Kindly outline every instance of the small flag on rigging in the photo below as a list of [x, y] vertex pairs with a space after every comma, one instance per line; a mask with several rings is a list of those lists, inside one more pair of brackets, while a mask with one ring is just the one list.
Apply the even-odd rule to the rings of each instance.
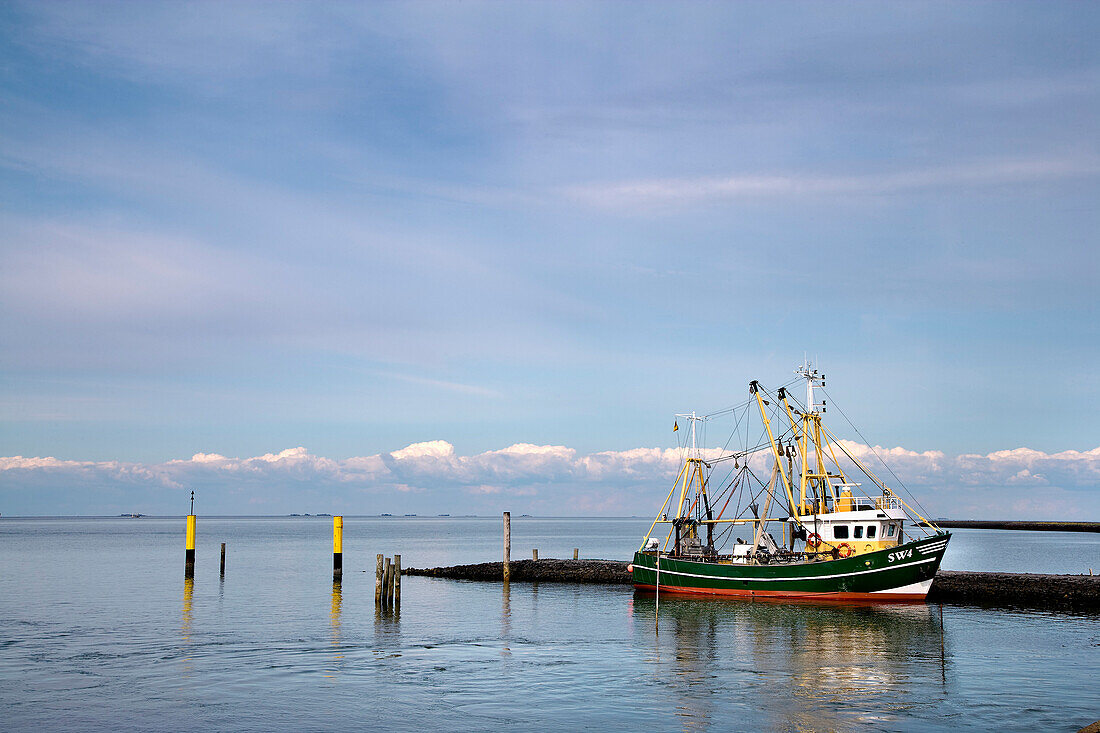
[[676, 421], [674, 421], [674, 432], [678, 431], [678, 422]]

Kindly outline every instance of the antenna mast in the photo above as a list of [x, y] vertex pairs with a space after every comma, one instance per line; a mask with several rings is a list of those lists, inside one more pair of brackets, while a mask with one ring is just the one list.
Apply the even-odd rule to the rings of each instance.
[[697, 416], [696, 411], [687, 414], [676, 414], [675, 417], [686, 419], [691, 421], [690, 451], [690, 457], [694, 459], [700, 458], [700, 449], [697, 443], [696, 423], [708, 420], [707, 416]]
[[825, 382], [825, 374], [819, 374], [817, 369], [812, 368], [813, 364], [806, 360], [799, 368], [795, 370], [796, 374], [804, 378], [806, 382], [806, 411], [809, 413], [818, 413], [818, 407], [822, 408], [821, 412], [825, 411], [825, 403], [823, 400], [819, 405], [815, 400], [814, 387], [823, 387]]

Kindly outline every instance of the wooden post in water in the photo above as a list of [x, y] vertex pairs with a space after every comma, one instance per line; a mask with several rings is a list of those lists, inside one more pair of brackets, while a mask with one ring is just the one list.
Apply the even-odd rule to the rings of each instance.
[[385, 574], [382, 581], [382, 601], [383, 605], [389, 606], [394, 604], [394, 559], [387, 557]]
[[390, 558], [384, 558], [383, 565], [382, 581], [381, 602], [382, 607], [385, 608], [388, 604], [388, 586], [390, 566]]
[[394, 560], [393, 600], [393, 601], [395, 607], [400, 606], [401, 588], [401, 556], [395, 553]]
[[223, 578], [225, 573], [226, 549], [226, 543], [222, 541], [221, 545], [220, 566], [220, 574]]
[[573, 560], [578, 560], [579, 558], [579, 548], [574, 548], [573, 551]]
[[510, 512], [506, 511], [503, 514], [503, 582], [507, 583], [510, 579]]
[[381, 604], [382, 600], [383, 578], [383, 554], [377, 554], [376, 559], [376, 573], [375, 596], [376, 604]]
[[532, 553], [532, 559], [536, 561], [538, 560], [538, 550], [533, 548]]
[[342, 578], [342, 542], [343, 520], [342, 516], [333, 516], [333, 582], [339, 582]]
[[382, 604], [393, 609], [394, 601], [394, 563], [393, 559], [387, 557], [385, 574], [382, 580]]
[[187, 515], [186, 529], [185, 552], [185, 578], [192, 578], [194, 574], [196, 531], [196, 516], [192, 514]]

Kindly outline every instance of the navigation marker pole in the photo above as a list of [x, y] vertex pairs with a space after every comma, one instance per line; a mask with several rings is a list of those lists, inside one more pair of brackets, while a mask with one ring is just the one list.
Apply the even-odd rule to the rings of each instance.
[[193, 578], [194, 573], [195, 555], [196, 525], [196, 519], [193, 508], [194, 502], [194, 490], [191, 493], [191, 506], [190, 513], [187, 517], [186, 522], [185, 553], [185, 578]]
[[342, 578], [342, 554], [343, 516], [333, 516], [333, 582], [341, 582]]

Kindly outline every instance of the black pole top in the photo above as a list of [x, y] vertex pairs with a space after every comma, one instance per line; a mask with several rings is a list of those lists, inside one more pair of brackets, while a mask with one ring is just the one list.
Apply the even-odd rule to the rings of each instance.
[[190, 512], [193, 516], [194, 512], [194, 492], [192, 489], [191, 494], [191, 510]]

